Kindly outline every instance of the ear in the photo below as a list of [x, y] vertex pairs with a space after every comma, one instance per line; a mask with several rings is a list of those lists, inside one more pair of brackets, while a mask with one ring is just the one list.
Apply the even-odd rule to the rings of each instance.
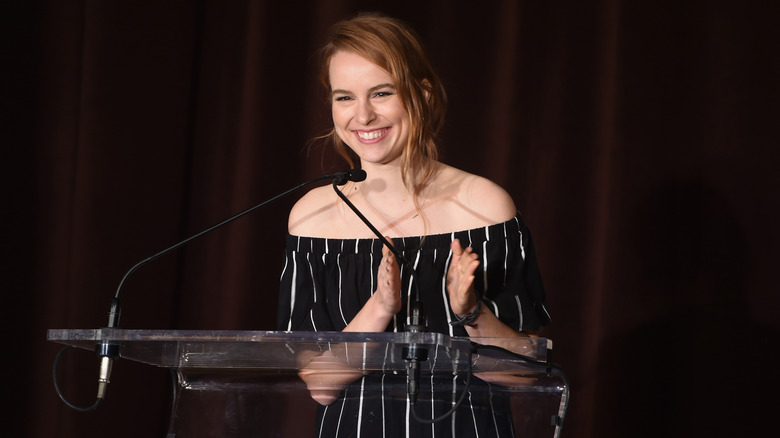
[[423, 79], [421, 82], [422, 87], [424, 91], [424, 94], [426, 101], [430, 101], [430, 90], [432, 89], [432, 85], [428, 79]]

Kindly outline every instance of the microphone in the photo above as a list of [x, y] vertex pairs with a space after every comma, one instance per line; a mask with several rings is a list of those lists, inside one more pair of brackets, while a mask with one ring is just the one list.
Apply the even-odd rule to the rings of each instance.
[[[357, 168], [347, 172], [346, 179], [337, 184], [335, 179], [332, 187], [337, 194], [347, 205], [371, 230], [404, 266], [410, 270], [414, 287], [414, 297], [409, 303], [409, 324], [405, 327], [405, 331], [412, 334], [426, 331], [424, 311], [417, 280], [417, 270], [376, 228], [336, 186], [345, 184], [349, 180], [356, 182], [365, 180], [366, 172]], [[471, 368], [471, 353], [468, 362], [469, 368], [465, 383], [466, 387], [450, 410], [435, 418], [423, 418], [419, 416], [415, 408], [419, 392], [420, 370], [420, 362], [426, 361], [428, 357], [428, 349], [418, 346], [415, 341], [410, 341], [408, 346], [403, 349], [402, 354], [407, 362], [407, 396], [411, 407], [410, 412], [417, 421], [424, 424], [432, 424], [440, 421], [452, 415], [460, 406], [468, 393], [472, 373]]]
[[367, 176], [366, 172], [364, 170], [356, 168], [341, 173], [334, 176], [333, 181], [336, 185], [341, 186], [345, 184], [349, 181], [356, 182], [360, 182], [365, 180]]
[[[336, 193], [361, 220], [368, 227], [405, 267], [409, 268], [414, 286], [414, 297], [409, 303], [409, 322], [404, 330], [409, 333], [418, 333], [426, 331], [424, 311], [419, 289], [416, 269], [382, 234], [354, 205], [336, 186], [347, 183], [338, 184], [334, 179], [333, 188]], [[419, 377], [420, 373], [419, 362], [427, 360], [427, 349], [419, 347], [415, 342], [404, 348], [403, 354], [407, 364], [407, 391], [411, 406], [415, 405], [419, 389]], [[354, 169], [350, 171], [355, 179], [349, 179], [355, 182], [364, 181], [367, 173], [361, 169]]]
[[[142, 260], [130, 268], [123, 277], [110, 304], [107, 326], [109, 329], [118, 327], [121, 310], [120, 299], [122, 288], [129, 276], [142, 266], [202, 236], [297, 190], [312, 183], [323, 180], [333, 180], [333, 184], [344, 185], [348, 181], [363, 181], [366, 177], [365, 171], [358, 169], [353, 169], [346, 171], [317, 177], [299, 184], [271, 198], [253, 206], [198, 233], [189, 237]], [[98, 381], [98, 392], [97, 396], [99, 400], [104, 399], [110, 379], [113, 361], [119, 357], [119, 345], [113, 344], [107, 341], [100, 341], [95, 348], [96, 354], [100, 359], [100, 367]], [[68, 402], [64, 400], [70, 406]]]
[[387, 239], [357, 208], [336, 186], [344, 185], [348, 181], [359, 182], [365, 180], [367, 175], [365, 171], [361, 169], [353, 169], [344, 173], [344, 179], [334, 179], [333, 184], [334, 191], [361, 220], [392, 253], [401, 263], [409, 269], [412, 274], [414, 289], [414, 295], [410, 310], [410, 324], [407, 325], [407, 331], [413, 333], [425, 331], [424, 314], [416, 276], [416, 270], [412, 263], [403, 256]]

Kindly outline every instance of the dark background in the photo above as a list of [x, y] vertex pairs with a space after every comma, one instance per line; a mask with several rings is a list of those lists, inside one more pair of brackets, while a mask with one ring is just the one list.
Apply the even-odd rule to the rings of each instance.
[[[573, 397], [564, 437], [766, 436], [776, 428], [777, 396], [780, 236], [778, 124], [780, 92], [777, 21], [769, 2], [608, 0], [579, 2], [321, 1], [54, 1], [4, 2], [1, 8], [2, 212], [3, 436], [52, 437], [164, 437], [169, 403], [167, 372], [127, 361], [117, 361], [107, 401], [96, 413], [80, 414], [65, 408], [53, 392], [50, 366], [59, 346], [45, 341], [48, 328], [96, 328], [104, 325], [108, 303], [126, 269], [150, 254], [306, 179], [344, 166], [325, 147], [308, 141], [328, 128], [329, 114], [316, 81], [312, 55], [330, 24], [362, 10], [381, 11], [409, 22], [420, 33], [447, 88], [450, 102], [441, 148], [445, 162], [492, 179], [510, 191], [534, 235], [554, 323], [542, 333], [555, 341], [555, 358], [570, 374]], [[287, 214], [295, 195], [168, 255], [134, 273], [124, 289], [122, 328], [273, 330]], [[94, 396], [97, 361], [89, 353], [70, 351], [59, 368], [64, 391], [78, 404], [90, 404]]]

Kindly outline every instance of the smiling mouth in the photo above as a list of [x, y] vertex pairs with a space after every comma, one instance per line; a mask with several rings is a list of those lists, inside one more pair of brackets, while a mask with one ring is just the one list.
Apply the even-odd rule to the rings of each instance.
[[384, 137], [386, 133], [391, 129], [389, 128], [383, 128], [378, 130], [366, 131], [353, 131], [358, 137], [361, 140], [365, 142], [372, 142], [377, 141], [383, 137]]

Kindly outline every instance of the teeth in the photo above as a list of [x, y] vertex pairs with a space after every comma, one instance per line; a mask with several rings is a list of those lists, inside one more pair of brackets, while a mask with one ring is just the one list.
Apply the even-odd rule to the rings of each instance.
[[363, 132], [364, 131], [357, 132], [357, 135], [362, 139], [367, 140], [371, 140], [376, 139], [382, 136], [386, 131], [387, 130], [377, 130], [379, 131]]

